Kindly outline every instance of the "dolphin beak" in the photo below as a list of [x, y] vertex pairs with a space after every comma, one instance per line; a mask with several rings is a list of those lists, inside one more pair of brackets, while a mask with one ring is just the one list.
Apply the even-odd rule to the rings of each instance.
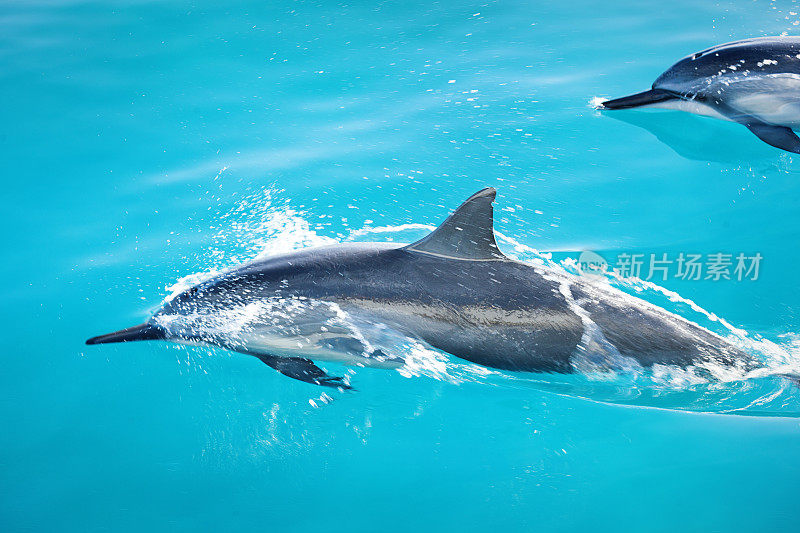
[[165, 339], [166, 335], [163, 329], [155, 325], [146, 323], [114, 332], [90, 338], [86, 342], [87, 345], [149, 340], [158, 340]]
[[607, 109], [612, 110], [633, 108], [656, 104], [662, 102], [676, 99], [676, 96], [670, 92], [658, 89], [654, 89], [612, 100], [608, 100], [598, 105], [598, 109]]

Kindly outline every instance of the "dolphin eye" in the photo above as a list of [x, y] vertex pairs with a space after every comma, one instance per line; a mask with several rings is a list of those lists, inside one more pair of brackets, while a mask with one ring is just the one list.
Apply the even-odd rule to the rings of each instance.
[[704, 55], [704, 52], [698, 52], [693, 55], [691, 59], [694, 60], [698, 59], [699, 58]]

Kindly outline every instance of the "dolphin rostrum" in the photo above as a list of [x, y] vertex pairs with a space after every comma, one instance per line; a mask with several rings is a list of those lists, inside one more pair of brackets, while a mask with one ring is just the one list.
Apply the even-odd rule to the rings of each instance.
[[219, 346], [254, 356], [287, 376], [319, 385], [350, 388], [342, 378], [330, 376], [311, 361], [326, 360], [364, 366], [397, 367], [403, 364], [402, 356], [390, 355], [375, 340], [375, 333], [395, 332], [479, 365], [514, 371], [569, 373], [592, 364], [644, 368], [661, 365], [702, 368], [718, 365], [752, 368], [756, 365], [750, 357], [714, 333], [644, 301], [591, 280], [543, 265], [528, 264], [505, 257], [496, 244], [493, 226], [494, 188], [486, 188], [471, 196], [434, 231], [414, 244], [353, 243], [308, 249], [249, 262], [197, 285], [168, 300], [145, 324], [89, 339], [87, 345], [155, 339]]
[[642, 107], [675, 109], [732, 121], [742, 124], [767, 144], [791, 152], [800, 153], [800, 139], [791, 129], [800, 127], [800, 37], [780, 36], [747, 39], [719, 45], [685, 57], [661, 74], [653, 84], [651, 90], [603, 102], [598, 108], [611, 110]]

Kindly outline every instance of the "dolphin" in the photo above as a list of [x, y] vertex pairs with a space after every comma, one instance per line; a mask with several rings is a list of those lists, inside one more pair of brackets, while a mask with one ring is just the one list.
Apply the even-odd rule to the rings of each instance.
[[334, 361], [352, 365], [397, 368], [405, 361], [382, 347], [374, 333], [394, 332], [478, 365], [511, 371], [571, 373], [591, 365], [635, 368], [662, 365], [754, 368], [757, 364], [751, 357], [716, 334], [642, 300], [584, 277], [543, 265], [523, 263], [505, 256], [497, 245], [493, 227], [493, 204], [497, 191], [487, 187], [471, 196], [434, 231], [415, 243], [349, 243], [308, 249], [248, 262], [192, 287], [165, 302], [146, 323], [87, 340], [88, 345], [157, 339], [182, 343], [212, 345], [254, 356], [282, 374], [308, 383], [344, 389], [351, 388], [344, 378], [329, 375], [312, 361]]
[[780, 36], [747, 39], [718, 45], [685, 57], [661, 74], [647, 91], [606, 101], [598, 105], [598, 109], [657, 108], [675, 109], [740, 123], [767, 144], [789, 152], [800, 153], [800, 140], [793, 130], [800, 127], [800, 37]]

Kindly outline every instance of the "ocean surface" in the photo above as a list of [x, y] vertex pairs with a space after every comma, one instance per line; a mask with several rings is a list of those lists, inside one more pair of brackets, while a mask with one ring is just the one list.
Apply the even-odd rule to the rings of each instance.
[[[644, 90], [675, 60], [715, 44], [747, 37], [800, 32], [800, 5], [778, 1], [568, 2], [335, 2], [315, 1], [233, 2], [93, 2], [24, 0], [0, 3], [0, 135], [3, 260], [0, 264], [3, 337], [0, 386], [0, 531], [15, 531], [792, 531], [800, 520], [800, 386], [778, 374], [800, 368], [800, 157], [766, 146], [741, 126], [672, 111], [598, 112], [591, 102]], [[86, 338], [143, 322], [173, 290], [258, 256], [342, 241], [411, 241], [422, 237], [471, 194], [488, 185], [498, 189], [495, 217], [500, 246], [508, 255], [580, 275], [579, 254], [591, 250], [614, 266], [626, 255], [675, 259], [682, 254], [731, 255], [730, 279], [679, 279], [674, 270], [637, 281], [606, 273], [602, 281], [716, 332], [761, 359], [774, 372], [752, 376], [716, 368], [704, 373], [665, 368], [652, 373], [593, 367], [569, 376], [493, 372], [402, 338], [395, 347], [410, 363], [399, 371], [322, 365], [334, 375], [348, 375], [357, 392], [339, 392], [288, 379], [251, 357], [216, 349], [151, 342], [85, 347]], [[758, 272], [736, 278], [738, 255], [761, 258]]]

